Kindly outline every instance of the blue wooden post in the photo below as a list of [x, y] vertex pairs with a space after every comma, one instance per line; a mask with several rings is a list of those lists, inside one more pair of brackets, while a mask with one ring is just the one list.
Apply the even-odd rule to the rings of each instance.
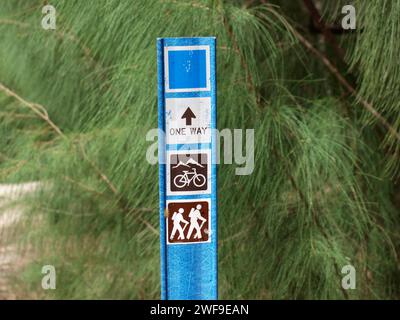
[[159, 138], [160, 235], [161, 269], [161, 291], [162, 299], [217, 299], [217, 199], [216, 154], [216, 40], [213, 36], [205, 38], [160, 38], [157, 42], [158, 64], [158, 127], [166, 135]]

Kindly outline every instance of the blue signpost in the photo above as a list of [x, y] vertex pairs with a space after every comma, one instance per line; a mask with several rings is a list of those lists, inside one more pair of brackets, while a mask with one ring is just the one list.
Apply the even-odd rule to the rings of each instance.
[[157, 40], [158, 64], [158, 125], [163, 134], [159, 141], [160, 233], [161, 255], [161, 287], [162, 299], [217, 299], [217, 195], [216, 172], [216, 138], [215, 134], [216, 124], [216, 39], [212, 37], [206, 38], [162, 38]]

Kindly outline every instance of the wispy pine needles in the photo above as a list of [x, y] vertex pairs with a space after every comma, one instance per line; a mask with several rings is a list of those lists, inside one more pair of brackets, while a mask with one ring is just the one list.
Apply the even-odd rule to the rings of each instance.
[[[22, 244], [35, 247], [35, 258], [21, 276], [26, 290], [36, 292], [41, 278], [41, 266], [52, 263], [57, 269], [57, 291], [39, 293], [50, 298], [159, 298], [158, 168], [146, 162], [146, 151], [150, 144], [145, 138], [147, 131], [157, 126], [157, 83], [155, 38], [170, 36], [216, 36], [218, 43], [218, 128], [255, 128], [255, 169], [251, 176], [235, 176], [235, 165], [219, 165], [219, 289], [221, 298], [286, 298], [293, 299], [400, 298], [400, 224], [398, 191], [398, 160], [399, 142], [381, 121], [359, 106], [361, 96], [399, 133], [399, 79], [400, 0], [382, 1], [354, 1], [358, 14], [358, 31], [342, 35], [340, 43], [346, 52], [346, 61], [351, 62], [351, 70], [325, 43], [321, 34], [309, 32], [309, 14], [301, 1], [268, 1], [176, 0], [100, 0], [96, 1], [52, 0], [57, 12], [57, 30], [47, 32], [40, 27], [42, 0], [2, 0], [0, 4], [0, 176], [1, 182], [42, 181], [48, 186], [29, 201], [29, 213]], [[341, 268], [349, 263], [356, 267], [358, 289], [345, 291], [341, 285]], [[326, 6], [323, 17], [330, 21], [341, 14], [335, 6]], [[356, 91], [351, 92], [338, 81], [338, 74]], [[325, 56], [334, 68], [334, 73], [323, 60]]]
[[[353, 67], [359, 70], [362, 81], [360, 81], [359, 88], [359, 93], [374, 103], [379, 112], [380, 112], [393, 123], [393, 126], [399, 133], [400, 129], [400, 95], [399, 90], [400, 66], [399, 62], [400, 44], [397, 40], [400, 35], [400, 2], [387, 0], [381, 1], [374, 0], [372, 1], [358, 1], [357, 4], [360, 8], [358, 17], [359, 23], [363, 28], [362, 36], [356, 39], [354, 52], [349, 58]], [[386, 141], [393, 155], [388, 163], [390, 168], [397, 172], [400, 168], [400, 143], [395, 140], [394, 134], [386, 134]]]

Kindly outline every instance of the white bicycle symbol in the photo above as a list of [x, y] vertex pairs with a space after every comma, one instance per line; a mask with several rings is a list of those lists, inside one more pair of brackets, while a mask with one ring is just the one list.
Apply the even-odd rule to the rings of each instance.
[[[206, 182], [206, 178], [203, 174], [199, 174], [197, 173], [195, 168], [193, 168], [192, 171], [183, 171], [183, 174], [178, 175], [174, 178], [173, 182], [176, 187], [178, 188], [182, 188], [186, 186], [189, 186], [192, 181], [194, 185], [194, 186], [198, 188], [204, 186]], [[191, 177], [188, 176], [191, 175]]]

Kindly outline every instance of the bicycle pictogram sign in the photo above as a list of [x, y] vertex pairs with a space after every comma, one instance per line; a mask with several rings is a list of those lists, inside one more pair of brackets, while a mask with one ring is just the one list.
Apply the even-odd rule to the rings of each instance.
[[200, 154], [170, 154], [170, 167], [171, 191], [192, 191], [207, 190], [207, 177], [208, 171], [207, 158], [207, 154], [198, 153]]
[[181, 188], [186, 187], [184, 186], [189, 186], [192, 182], [195, 187], [199, 188], [205, 185], [206, 181], [206, 177], [204, 175], [200, 174], [197, 173], [195, 168], [193, 168], [192, 171], [183, 171], [183, 174], [180, 174], [175, 177], [173, 183], [176, 187]]

